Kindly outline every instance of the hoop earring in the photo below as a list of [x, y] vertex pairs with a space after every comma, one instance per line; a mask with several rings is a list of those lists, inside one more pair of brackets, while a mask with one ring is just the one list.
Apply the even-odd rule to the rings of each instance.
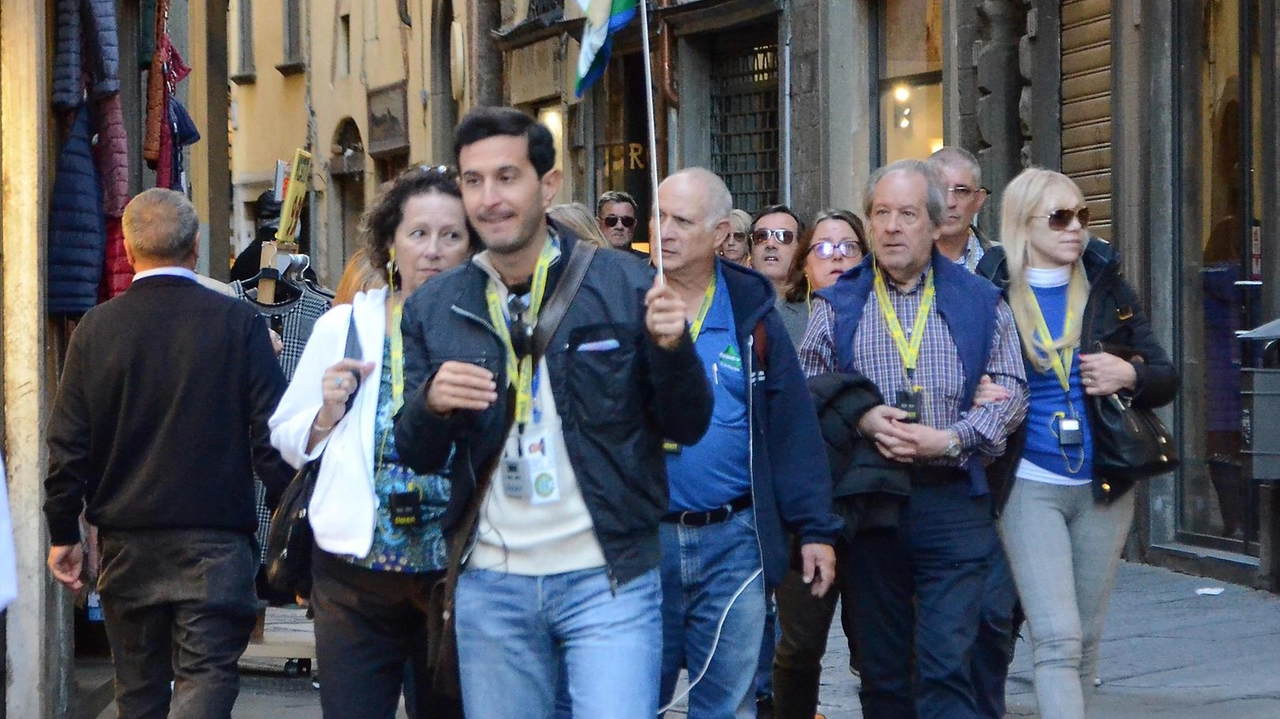
[[387, 272], [388, 288], [393, 292], [396, 288], [395, 279], [397, 272], [395, 248], [393, 244], [389, 251], [389, 259], [386, 266]]

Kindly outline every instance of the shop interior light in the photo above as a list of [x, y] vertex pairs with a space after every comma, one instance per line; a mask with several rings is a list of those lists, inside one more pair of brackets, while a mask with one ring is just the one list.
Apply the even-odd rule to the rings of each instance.
[[910, 89], [906, 86], [897, 86], [893, 92], [895, 100], [900, 103], [906, 103], [910, 98]]

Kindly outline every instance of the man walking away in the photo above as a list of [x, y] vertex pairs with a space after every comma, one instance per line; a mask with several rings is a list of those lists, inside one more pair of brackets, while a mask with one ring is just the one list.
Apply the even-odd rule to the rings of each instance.
[[237, 666], [256, 620], [253, 468], [267, 486], [272, 505], [293, 473], [270, 445], [267, 421], [286, 387], [263, 319], [248, 305], [200, 286], [192, 269], [196, 263], [198, 222], [194, 207], [181, 193], [154, 188], [132, 199], [123, 216], [126, 254], [137, 273], [127, 292], [87, 313], [71, 337], [62, 378], [49, 425], [50, 462], [45, 508], [52, 544], [47, 563], [57, 580], [77, 591], [83, 560], [78, 520], [82, 510], [101, 533], [102, 569], [98, 585], [113, 659], [118, 716], [129, 719], [228, 719], [240, 688]]

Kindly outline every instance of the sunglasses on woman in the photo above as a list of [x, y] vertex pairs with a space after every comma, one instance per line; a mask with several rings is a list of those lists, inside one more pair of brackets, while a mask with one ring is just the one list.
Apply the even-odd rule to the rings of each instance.
[[1055, 231], [1064, 231], [1069, 228], [1073, 220], [1078, 218], [1082, 228], [1087, 228], [1089, 221], [1089, 210], [1086, 206], [1078, 209], [1060, 208], [1046, 215], [1034, 215], [1033, 218], [1044, 218], [1048, 220], [1048, 228]]
[[630, 229], [636, 225], [636, 218], [633, 216], [623, 216], [609, 215], [604, 218], [605, 227], [614, 228], [620, 222], [624, 228]]
[[752, 237], [755, 244], [763, 244], [771, 239], [775, 240], [779, 245], [788, 245], [794, 242], [797, 236], [794, 231], [783, 229], [763, 229], [757, 229], [752, 233]]
[[860, 247], [856, 242], [848, 241], [838, 243], [827, 240], [823, 240], [814, 243], [810, 248], [809, 252], [822, 260], [832, 259], [838, 253], [845, 258], [854, 259], [860, 259], [863, 253]]

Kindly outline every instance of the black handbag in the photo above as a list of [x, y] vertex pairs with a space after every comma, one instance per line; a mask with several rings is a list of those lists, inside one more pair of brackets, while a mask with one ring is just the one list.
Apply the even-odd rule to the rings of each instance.
[[[314, 537], [308, 514], [322, 455], [300, 468], [285, 490], [269, 525], [265, 562], [266, 580], [273, 591], [307, 597], [312, 587], [311, 559], [314, 545]], [[354, 308], [348, 326], [344, 357], [360, 360], [362, 356], [354, 319]], [[350, 411], [359, 388], [359, 377], [357, 387], [348, 398], [346, 410]]]
[[1131, 401], [1116, 394], [1089, 397], [1095, 408], [1093, 418], [1098, 424], [1093, 429], [1093, 472], [1103, 477], [1122, 477], [1138, 480], [1170, 472], [1179, 465], [1176, 445], [1170, 432], [1152, 410], [1133, 407]]

